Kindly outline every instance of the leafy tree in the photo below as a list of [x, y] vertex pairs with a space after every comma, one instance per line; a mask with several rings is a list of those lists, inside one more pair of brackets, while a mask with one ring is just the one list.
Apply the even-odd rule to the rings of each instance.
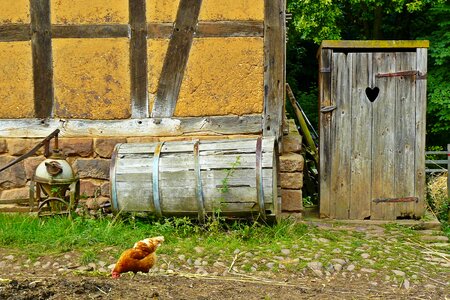
[[449, 78], [450, 70], [450, 18], [448, 17], [450, 13], [450, 3], [445, 3], [431, 9], [431, 17], [436, 27], [429, 37], [431, 45], [429, 53], [428, 82], [428, 113], [427, 117], [428, 129], [428, 140], [430, 144], [440, 145], [444, 146], [445, 144], [450, 143], [450, 82]]

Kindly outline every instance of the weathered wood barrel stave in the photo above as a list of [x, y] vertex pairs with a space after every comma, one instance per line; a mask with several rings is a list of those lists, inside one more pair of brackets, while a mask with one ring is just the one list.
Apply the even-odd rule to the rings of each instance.
[[274, 138], [253, 138], [249, 139], [208, 141], [191, 141], [163, 142], [140, 144], [118, 144], [113, 152], [110, 177], [112, 206], [114, 211], [146, 212], [160, 216], [196, 216], [203, 221], [206, 215], [215, 212], [231, 217], [259, 216], [264, 217], [274, 217], [279, 215], [280, 206], [277, 189], [277, 164]]

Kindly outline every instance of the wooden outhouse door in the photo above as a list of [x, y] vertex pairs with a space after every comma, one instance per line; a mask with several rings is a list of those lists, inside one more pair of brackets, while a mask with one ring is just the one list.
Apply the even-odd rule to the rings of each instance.
[[399, 218], [419, 218], [424, 212], [425, 167], [424, 162], [425, 137], [426, 81], [426, 46], [415, 47], [413, 42], [407, 43], [408, 47], [399, 48], [391, 44], [390, 48], [378, 47], [374, 49], [362, 46], [374, 46], [373, 42], [357, 42], [357, 48], [346, 48], [344, 43], [326, 48], [326, 42], [322, 43], [320, 59], [320, 87], [321, 91], [320, 104], [320, 133], [320, 172], [321, 180], [320, 209], [321, 217], [341, 219], [378, 219], [393, 220]]

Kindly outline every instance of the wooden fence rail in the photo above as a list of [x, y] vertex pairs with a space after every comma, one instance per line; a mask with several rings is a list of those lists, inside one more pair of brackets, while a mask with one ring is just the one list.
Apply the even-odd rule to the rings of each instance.
[[[448, 170], [450, 170], [450, 144], [448, 144], [447, 147], [447, 151], [427, 151], [425, 152], [426, 156], [430, 155], [434, 155], [442, 159], [427, 159], [425, 160], [426, 168], [426, 173], [442, 173], [447, 172], [448, 175]], [[450, 176], [447, 175], [447, 189], [449, 200], [450, 198]], [[443, 159], [444, 156], [446, 156], [446, 159]]]

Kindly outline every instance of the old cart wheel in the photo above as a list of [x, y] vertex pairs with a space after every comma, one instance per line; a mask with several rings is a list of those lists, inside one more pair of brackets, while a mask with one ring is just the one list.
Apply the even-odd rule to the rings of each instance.
[[50, 197], [39, 203], [38, 210], [38, 215], [39, 217], [43, 216], [64, 215], [68, 215], [70, 212], [70, 207], [69, 203], [60, 198], [54, 197]]

